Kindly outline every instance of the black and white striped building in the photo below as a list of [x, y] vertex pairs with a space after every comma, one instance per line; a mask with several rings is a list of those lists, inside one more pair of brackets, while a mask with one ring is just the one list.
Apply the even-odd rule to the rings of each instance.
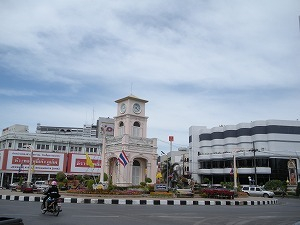
[[250, 123], [242, 123], [235, 125], [223, 125], [209, 129], [203, 126], [190, 126], [189, 131], [190, 169], [192, 177], [197, 181], [202, 183], [206, 177], [214, 184], [219, 184], [224, 181], [228, 182], [233, 180], [232, 172], [233, 164], [233, 155], [235, 151], [238, 177], [239, 184], [249, 184], [250, 178], [253, 182], [257, 178], [256, 183], [259, 185], [274, 179], [284, 180], [289, 180], [289, 174], [287, 164], [291, 158], [296, 164], [297, 180], [299, 180], [300, 135], [300, 121], [272, 120], [265, 121], [254, 121]]

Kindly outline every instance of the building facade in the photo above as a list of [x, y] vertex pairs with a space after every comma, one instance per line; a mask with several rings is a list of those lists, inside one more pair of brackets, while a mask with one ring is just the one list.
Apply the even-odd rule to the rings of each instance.
[[235, 153], [236, 159], [236, 165], [238, 177], [238, 183], [243, 184], [255, 183], [258, 185], [263, 184], [270, 180], [276, 179], [291, 182], [291, 178], [289, 174], [288, 165], [290, 159], [296, 164], [296, 180], [299, 181], [300, 133], [300, 121], [271, 120], [264, 121], [254, 121], [250, 123], [242, 123], [235, 125], [229, 125], [216, 127], [209, 129], [203, 126], [193, 126], [189, 128], [190, 168], [192, 176], [196, 181], [202, 183], [206, 177], [213, 184], [218, 184], [225, 182], [233, 181], [233, 156]]
[[[151, 178], [155, 183], [157, 151], [157, 143], [156, 138], [150, 139], [146, 137], [147, 131], [147, 121], [148, 117], [145, 116], [145, 106], [146, 100], [140, 99], [134, 96], [130, 96], [116, 101], [117, 105], [117, 115], [114, 119], [110, 118], [99, 118], [96, 125], [86, 125], [82, 128], [66, 127], [54, 127], [37, 125], [36, 133], [29, 133], [28, 126], [22, 125], [14, 125], [8, 128], [4, 128], [0, 140], [0, 186], [7, 186], [11, 183], [19, 181], [20, 177], [26, 177], [29, 171], [32, 171], [33, 176], [33, 180], [37, 179], [48, 180], [55, 177], [58, 172], [63, 172], [69, 175], [90, 175], [99, 176], [102, 171], [110, 176], [114, 184], [124, 186], [134, 185], [144, 181], [146, 177]], [[118, 159], [123, 149], [128, 159], [128, 165], [122, 166], [118, 163]], [[87, 166], [86, 153], [90, 157], [93, 163], [94, 167]], [[30, 158], [32, 166], [30, 168]], [[125, 103], [126, 109], [123, 108]]]
[[[147, 100], [138, 98], [135, 96], [131, 95], [124, 98], [116, 100], [118, 112], [115, 118], [114, 128], [115, 126], [113, 139], [109, 139], [105, 149], [106, 153], [106, 172], [111, 178], [116, 185], [121, 186], [138, 185], [141, 181], [145, 181], [145, 178], [149, 178], [155, 183], [157, 168], [157, 138], [147, 138], [147, 122], [148, 118], [145, 113]], [[128, 159], [128, 166], [125, 167], [118, 162], [118, 158], [122, 151], [124, 151]]]

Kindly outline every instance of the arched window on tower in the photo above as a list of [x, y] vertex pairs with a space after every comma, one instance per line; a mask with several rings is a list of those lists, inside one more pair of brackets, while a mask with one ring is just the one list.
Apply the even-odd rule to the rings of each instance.
[[119, 124], [119, 136], [123, 136], [125, 131], [125, 127], [123, 122], [121, 121]]
[[132, 133], [134, 137], [141, 137], [142, 132], [142, 128], [140, 127], [140, 123], [136, 121], [135, 121], [133, 125], [133, 128]]

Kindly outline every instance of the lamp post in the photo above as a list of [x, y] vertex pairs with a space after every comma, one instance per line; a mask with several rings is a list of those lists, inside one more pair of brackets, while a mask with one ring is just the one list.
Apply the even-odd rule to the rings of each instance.
[[254, 154], [254, 160], [253, 158], [254, 162], [254, 182], [252, 182], [256, 185], [254, 186], [257, 186], [257, 174], [256, 159], [256, 153], [258, 150], [259, 149], [255, 149], [255, 145], [253, 141], [252, 144], [253, 142], [253, 149], [249, 150], [252, 151]]
[[249, 184], [250, 186], [251, 184], [251, 180], [252, 182], [251, 176], [248, 176]]

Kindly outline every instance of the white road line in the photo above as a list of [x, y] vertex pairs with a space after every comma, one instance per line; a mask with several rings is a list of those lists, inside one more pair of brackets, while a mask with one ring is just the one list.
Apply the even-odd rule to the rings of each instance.
[[79, 216], [81, 215], [73, 215], [70, 217], [74, 217], [87, 218], [92, 218], [90, 217], [95, 218], [116, 218], [120, 216], [97, 216], [85, 215]]

